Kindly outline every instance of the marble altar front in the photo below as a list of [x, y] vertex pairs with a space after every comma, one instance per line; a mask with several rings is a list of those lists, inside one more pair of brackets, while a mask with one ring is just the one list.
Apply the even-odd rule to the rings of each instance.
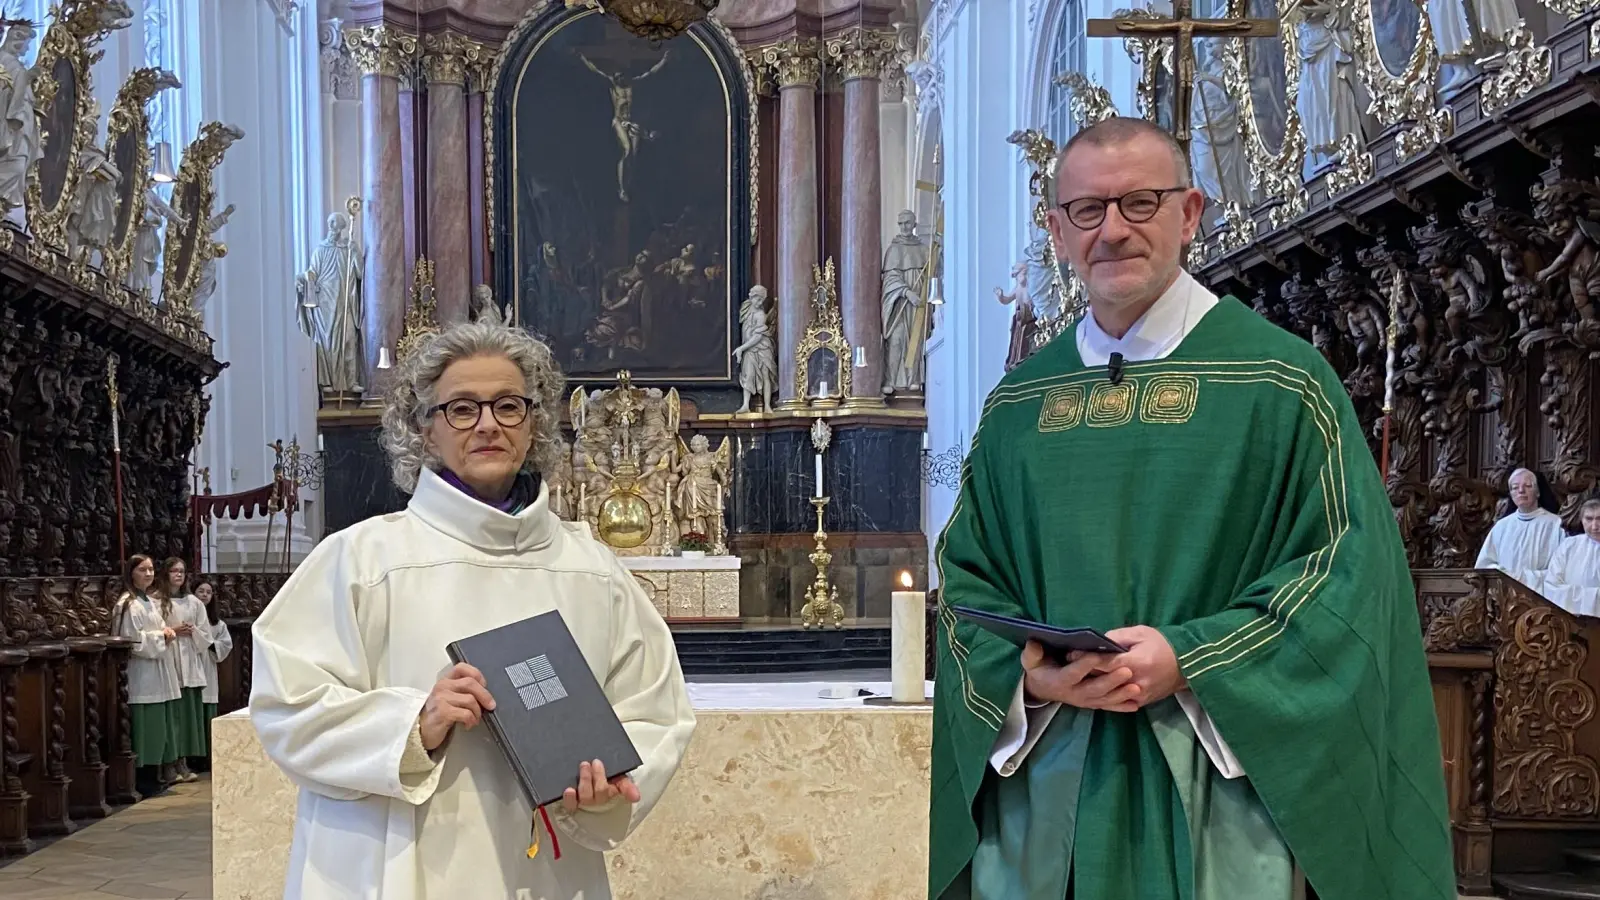
[[620, 558], [648, 595], [663, 618], [672, 621], [739, 620], [740, 577], [741, 559], [737, 556], [710, 556], [695, 558], [676, 556], [627, 556]]
[[[931, 707], [867, 707], [859, 698], [825, 699], [821, 692], [888, 694], [889, 684], [689, 684], [699, 724], [679, 771], [651, 816], [608, 861], [615, 900], [700, 896], [725, 900], [864, 900], [920, 898], [926, 894], [927, 814], [932, 726]], [[281, 895], [296, 806], [296, 789], [263, 754], [246, 713], [242, 711], [215, 720], [213, 754], [213, 896], [218, 900], [248, 900]]]

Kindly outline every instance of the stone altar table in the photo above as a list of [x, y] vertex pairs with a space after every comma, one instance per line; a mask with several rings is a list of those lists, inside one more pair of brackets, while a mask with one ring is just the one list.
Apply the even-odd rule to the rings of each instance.
[[739, 621], [740, 574], [741, 560], [739, 556], [710, 556], [695, 558], [672, 556], [624, 556], [622, 561], [652, 600], [659, 613], [670, 622]]
[[[615, 900], [700, 896], [722, 900], [864, 900], [921, 898], [926, 895], [927, 821], [932, 719], [930, 707], [865, 707], [859, 699], [820, 699], [822, 688], [859, 685], [810, 683], [689, 684], [699, 724], [679, 771], [652, 814], [609, 861]], [[297, 791], [262, 752], [245, 710], [216, 719], [213, 732], [213, 896], [218, 900], [246, 900], [280, 896], [293, 827]], [[887, 696], [889, 684], [863, 683], [858, 686]]]

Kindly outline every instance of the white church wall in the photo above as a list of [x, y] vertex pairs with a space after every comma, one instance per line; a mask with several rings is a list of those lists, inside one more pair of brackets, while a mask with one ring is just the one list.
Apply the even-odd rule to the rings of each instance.
[[[198, 465], [211, 467], [213, 490], [225, 494], [269, 483], [274, 459], [270, 442], [298, 438], [304, 451], [315, 450], [316, 412], [313, 351], [296, 326], [293, 274], [306, 268], [315, 239], [323, 189], [316, 4], [303, 4], [292, 18], [293, 36], [278, 22], [269, 4], [233, 2], [220, 4], [178, 4], [173, 19], [174, 51], [185, 87], [177, 105], [176, 128], [186, 144], [204, 121], [219, 120], [241, 127], [245, 138], [232, 146], [216, 172], [217, 205], [235, 204], [237, 212], [217, 236], [231, 248], [227, 257], [218, 261], [218, 289], [205, 311], [207, 329], [216, 339], [216, 356], [230, 365], [213, 385], [211, 414], [198, 455]], [[223, 570], [260, 567], [266, 548], [268, 521], [259, 518], [220, 521], [214, 529], [214, 567]], [[292, 560], [310, 550], [320, 512], [313, 496], [309, 508], [297, 516], [289, 537]], [[282, 553], [284, 529], [282, 519], [273, 524], [272, 560]]]

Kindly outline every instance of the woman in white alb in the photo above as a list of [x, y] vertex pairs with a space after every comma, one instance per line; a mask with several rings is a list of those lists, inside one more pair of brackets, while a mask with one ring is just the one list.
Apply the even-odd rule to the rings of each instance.
[[[427, 339], [394, 368], [383, 416], [383, 441], [397, 486], [412, 495], [405, 511], [370, 519], [322, 540], [253, 625], [254, 667], [250, 714], [266, 752], [301, 789], [285, 898], [604, 900], [610, 896], [604, 852], [617, 846], [650, 811], [675, 771], [695, 725], [671, 635], [642, 589], [607, 548], [551, 512], [541, 474], [555, 466], [562, 378], [547, 347], [521, 330], [484, 320], [455, 325]], [[563, 800], [536, 814], [487, 728], [475, 727], [492, 704], [480, 671], [448, 661], [448, 642], [558, 609], [644, 763], [630, 776], [608, 776], [599, 764], [585, 763]]]
[[212, 640], [204, 604], [186, 590], [187, 570], [182, 558], [170, 557], [163, 562], [162, 607], [166, 623], [179, 637], [174, 643], [180, 679], [181, 694], [176, 707], [178, 746], [177, 776], [179, 781], [192, 782], [198, 779], [192, 767], [206, 768], [209, 752], [203, 696], [208, 684], [208, 672], [205, 666]]
[[170, 768], [178, 760], [177, 705], [181, 692], [174, 642], [178, 639], [176, 632], [165, 624], [157, 599], [150, 594], [155, 578], [155, 563], [148, 555], [136, 554], [129, 558], [125, 577], [126, 587], [113, 609], [112, 619], [114, 634], [135, 641], [127, 667], [133, 751], [136, 758], [136, 788], [141, 795], [153, 796], [162, 792], [175, 775]]
[[211, 605], [214, 594], [213, 586], [208, 582], [202, 581], [194, 586], [194, 598], [202, 605], [211, 641], [208, 651], [202, 655], [202, 665], [206, 673], [206, 684], [202, 694], [206, 747], [211, 747], [212, 720], [216, 718], [220, 698], [218, 665], [227, 659], [233, 648], [233, 638], [227, 625], [217, 614]]

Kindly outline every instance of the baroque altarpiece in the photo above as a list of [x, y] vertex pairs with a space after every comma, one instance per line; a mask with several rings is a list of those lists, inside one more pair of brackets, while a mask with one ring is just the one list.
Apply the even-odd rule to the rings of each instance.
[[[708, 554], [701, 568], [732, 567], [695, 602], [661, 601], [670, 619], [795, 618], [804, 604], [819, 533], [828, 535], [833, 580], [847, 616], [884, 617], [898, 572], [927, 570], [921, 519], [922, 343], [933, 323], [930, 305], [936, 236], [907, 212], [886, 241], [879, 178], [879, 98], [901, 90], [913, 33], [869, 6], [842, 27], [735, 3], [710, 16], [700, 3], [582, 5], [537, 1], [506, 22], [475, 19], [465, 5], [445, 16], [406, 17], [381, 4], [354, 3], [351, 18], [322, 37], [361, 79], [365, 149], [398, 142], [412, 154], [363, 153], [363, 173], [378, 189], [331, 218], [322, 256], [300, 284], [308, 331], [328, 364], [320, 418], [326, 450], [326, 523], [330, 530], [403, 505], [405, 498], [388, 485], [375, 438], [374, 400], [406, 334], [489, 313], [545, 339], [568, 379], [563, 460], [546, 478], [557, 512], [585, 525], [626, 559], [647, 589], [687, 578], [683, 555]], [[357, 339], [328, 326], [341, 310], [356, 310]], [[832, 425], [825, 452], [810, 437], [818, 418]], [[427, 310], [414, 299], [418, 271], [427, 271]], [[829, 500], [817, 521], [818, 467]]]
[[[1195, 14], [1281, 17], [1277, 37], [1198, 41], [1190, 81], [1191, 166], [1208, 202], [1201, 235], [1189, 249], [1187, 267], [1219, 294], [1232, 294], [1317, 347], [1346, 384], [1368, 443], [1383, 475], [1414, 573], [1444, 745], [1460, 885], [1465, 893], [1533, 891], [1530, 873], [1555, 872], [1567, 865], [1561, 854], [1600, 826], [1600, 723], [1596, 717], [1600, 662], [1591, 652], [1600, 624], [1559, 608], [1506, 575], [1471, 570], [1490, 525], [1508, 510], [1506, 477], [1521, 466], [1547, 475], [1568, 531], [1580, 531], [1578, 509], [1600, 486], [1595, 424], [1600, 328], [1594, 298], [1600, 282], [1600, 174], [1591, 133], [1600, 119], [1600, 9], [1580, 3], [1291, 2], [1268, 8], [1237, 2]], [[1015, 357], [1058, 335], [1086, 308], [1080, 284], [1041, 244], [1018, 268], [1016, 296], [1031, 296], [1036, 317], [1018, 315]], [[1129, 31], [1123, 42], [1142, 72], [1137, 115], [1171, 118], [1174, 53], [1171, 40]], [[1054, 146], [1037, 130], [1013, 136], [1033, 168], [1037, 226], [1041, 225]], [[1107, 93], [1077, 73], [1062, 76], [1080, 124], [1114, 114]], [[1146, 28], [1161, 17], [1138, 9], [1117, 17]]]

